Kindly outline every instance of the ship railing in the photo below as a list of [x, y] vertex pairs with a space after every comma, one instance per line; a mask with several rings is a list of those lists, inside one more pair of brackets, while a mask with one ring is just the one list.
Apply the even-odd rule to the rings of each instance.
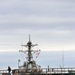
[[[43, 73], [43, 74], [67, 74], [67, 73], [75, 73], [75, 68], [42, 68], [42, 70], [41, 73]], [[8, 71], [7, 70], [0, 70], [0, 75], [4, 75], [8, 73]], [[17, 68], [15, 72], [17, 72], [18, 73], [18, 69]], [[25, 72], [25, 69], [23, 69], [23, 71]], [[22, 70], [22, 69], [21, 70]], [[20, 70], [19, 70], [20, 71]], [[12, 72], [11, 72], [12, 73]]]
[[69, 73], [75, 73], [75, 68], [42, 68], [42, 72], [48, 74], [63, 74], [66, 73], [64, 74]]
[[[8, 75], [8, 70], [0, 70], [0, 75]], [[12, 71], [11, 70], [10, 75], [12, 75]]]
[[0, 74], [3, 73], [8, 73], [8, 70], [0, 70]]

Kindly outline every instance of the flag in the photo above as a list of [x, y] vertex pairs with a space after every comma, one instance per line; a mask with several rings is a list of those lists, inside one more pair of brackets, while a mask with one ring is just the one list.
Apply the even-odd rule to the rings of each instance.
[[41, 50], [38, 50], [36, 54], [36, 59], [39, 55]]

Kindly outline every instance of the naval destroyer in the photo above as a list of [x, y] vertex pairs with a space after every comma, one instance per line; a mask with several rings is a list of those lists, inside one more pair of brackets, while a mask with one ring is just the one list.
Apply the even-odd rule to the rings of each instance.
[[[32, 47], [39, 45], [37, 44], [32, 44], [31, 40], [30, 39], [30, 34], [29, 36], [29, 40], [26, 45], [20, 45], [25, 47], [28, 49], [26, 50], [19, 50], [19, 52], [22, 52], [27, 55], [26, 59], [27, 61], [23, 63], [23, 65], [18, 67], [18, 69], [13, 69], [11, 72], [12, 75], [75, 75], [75, 67], [64, 67], [54, 68], [50, 68], [49, 66], [46, 68], [42, 68], [41, 65], [37, 65], [36, 61], [32, 59], [35, 59], [33, 58], [33, 54], [37, 53], [41, 50], [32, 50]], [[6, 70], [0, 70], [0, 74], [4, 75], [8, 75], [8, 71]]]

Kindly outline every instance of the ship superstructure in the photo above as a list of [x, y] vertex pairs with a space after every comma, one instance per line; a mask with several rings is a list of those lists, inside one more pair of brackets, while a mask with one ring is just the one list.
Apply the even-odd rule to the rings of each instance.
[[27, 55], [26, 59], [28, 60], [26, 61], [25, 61], [23, 65], [18, 67], [20, 68], [17, 70], [17, 71], [23, 74], [24, 73], [33, 73], [38, 74], [42, 72], [41, 66], [36, 64], [36, 61], [33, 60], [33, 54], [37, 53], [41, 50], [32, 50], [32, 47], [37, 46], [39, 45], [37, 44], [32, 44], [31, 40], [30, 39], [30, 34], [29, 36], [29, 40], [26, 45], [20, 45], [26, 47], [28, 49], [26, 50], [19, 50], [19, 52], [22, 52]]

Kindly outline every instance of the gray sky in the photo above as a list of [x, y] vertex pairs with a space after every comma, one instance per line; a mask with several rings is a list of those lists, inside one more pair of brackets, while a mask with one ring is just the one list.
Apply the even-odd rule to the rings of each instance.
[[20, 46], [22, 43], [25, 44], [28, 42], [28, 37], [30, 33], [31, 36], [31, 41], [34, 43], [38, 43], [41, 50], [74, 50], [75, 48], [75, 17], [75, 0], [0, 0], [0, 51], [7, 50], [13, 50], [18, 51], [19, 49], [23, 49]]
[[[41, 51], [40, 56], [39, 54], [38, 58], [36, 58], [36, 54], [34, 54], [34, 59], [39, 66], [40, 64], [42, 68], [45, 67], [43, 68], [47, 68], [49, 64], [50, 68], [56, 67], [59, 68], [61, 65], [61, 68], [64, 62], [64, 67], [75, 67], [75, 59], [74, 61], [75, 57], [75, 51], [64, 51], [64, 60], [62, 63], [62, 52], [60, 51]], [[19, 66], [22, 66], [24, 62], [25, 61], [26, 61], [25, 57], [27, 56], [22, 53], [13, 51], [6, 51], [4, 52], [0, 52], [0, 70], [5, 69], [7, 69], [8, 66], [11, 66], [12, 69], [17, 69], [18, 67], [18, 59], [22, 60], [19, 62]]]

